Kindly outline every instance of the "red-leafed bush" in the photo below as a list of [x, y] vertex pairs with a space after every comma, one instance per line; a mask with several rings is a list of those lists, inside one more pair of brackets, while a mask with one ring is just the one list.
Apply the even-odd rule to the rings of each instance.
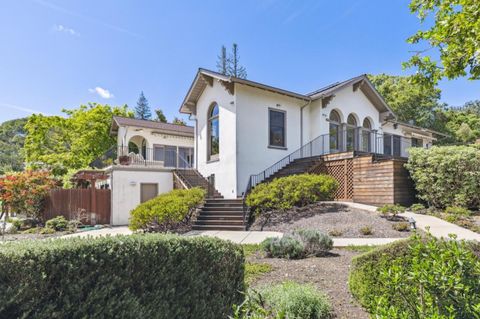
[[56, 186], [57, 182], [51, 175], [49, 171], [41, 171], [27, 170], [23, 172], [10, 173], [0, 179], [0, 198], [11, 213], [24, 214], [29, 218], [40, 219], [46, 197], [50, 190]]

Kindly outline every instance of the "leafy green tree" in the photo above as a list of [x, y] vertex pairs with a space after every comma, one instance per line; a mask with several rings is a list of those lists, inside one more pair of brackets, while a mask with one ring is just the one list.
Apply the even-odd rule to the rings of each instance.
[[113, 115], [130, 117], [133, 115], [128, 109], [126, 105], [122, 107], [115, 107], [93, 103], [70, 110], [62, 110], [67, 117], [55, 116], [32, 115], [25, 126], [27, 134], [24, 149], [27, 163], [32, 167], [49, 167], [55, 175], [63, 175], [70, 169], [79, 169], [87, 166], [92, 161], [115, 145], [117, 139], [109, 134]]
[[148, 101], [145, 97], [143, 91], [141, 91], [141, 93], [137, 102], [137, 106], [135, 108], [135, 117], [138, 119], [147, 120], [151, 119], [152, 116], [149, 105], [148, 106]]
[[182, 119], [181, 118], [175, 117], [173, 121], [172, 120], [172, 124], [180, 125], [185, 126], [188, 124]]
[[27, 121], [27, 117], [18, 119], [7, 121], [0, 125], [0, 175], [10, 171], [22, 171], [24, 164], [24, 156], [22, 150], [24, 143], [26, 133], [24, 127]]
[[155, 109], [156, 117], [157, 115], [156, 121], [164, 123], [167, 123], [167, 119], [162, 110], [160, 109]]
[[433, 111], [441, 107], [439, 101], [441, 92], [438, 88], [430, 86], [425, 86], [420, 83], [415, 83], [413, 76], [396, 76], [384, 74], [368, 75], [370, 80], [398, 117], [400, 121], [408, 122], [412, 121], [417, 125], [427, 127], [433, 127], [435, 119]]
[[464, 123], [461, 124], [459, 128], [456, 132], [456, 135], [459, 140], [465, 143], [470, 143], [474, 141], [475, 137], [475, 135], [473, 131], [468, 124], [464, 122]]
[[[407, 40], [413, 44], [427, 44], [427, 48], [416, 52], [404, 66], [408, 67], [416, 67], [419, 72], [415, 79], [433, 86], [442, 78], [454, 79], [468, 74], [470, 79], [476, 80], [480, 79], [480, 1], [476, 0], [411, 0], [410, 7], [411, 12], [417, 14], [422, 24], [428, 22], [429, 29], [419, 31]], [[434, 60], [430, 55], [432, 48], [439, 53], [439, 60]]]

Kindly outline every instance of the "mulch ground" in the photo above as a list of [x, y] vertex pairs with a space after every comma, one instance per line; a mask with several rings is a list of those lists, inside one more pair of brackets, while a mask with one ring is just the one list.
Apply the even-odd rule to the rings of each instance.
[[252, 282], [251, 287], [256, 289], [273, 284], [280, 283], [286, 281], [294, 281], [300, 283], [308, 283], [315, 286], [327, 295], [333, 307], [336, 318], [352, 319], [353, 318], [365, 319], [369, 318], [369, 314], [357, 303], [349, 291], [348, 284], [348, 275], [352, 258], [360, 253], [344, 249], [334, 249], [329, 257], [309, 258], [298, 260], [293, 260], [274, 258], [264, 258], [262, 253], [258, 252], [253, 255], [248, 257], [248, 261], [254, 262], [267, 263], [273, 266], [272, 271], [257, 278]]
[[[395, 222], [385, 219], [379, 215], [381, 214], [353, 208], [340, 204], [332, 203], [317, 203], [300, 208], [296, 208], [282, 213], [275, 213], [263, 227], [263, 231], [270, 231], [287, 232], [298, 228], [309, 229], [316, 229], [328, 234], [335, 231], [337, 237], [354, 238], [397, 238], [408, 237], [411, 233], [394, 230], [392, 226]], [[263, 218], [259, 217], [252, 225], [251, 230], [260, 230], [265, 221]], [[360, 231], [361, 228], [367, 226], [373, 231], [370, 235], [363, 235]]]

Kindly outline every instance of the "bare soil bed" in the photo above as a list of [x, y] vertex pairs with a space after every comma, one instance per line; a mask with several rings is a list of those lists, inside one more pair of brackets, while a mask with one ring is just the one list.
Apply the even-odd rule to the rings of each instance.
[[[287, 232], [298, 228], [319, 230], [332, 236], [350, 238], [399, 238], [411, 236], [411, 232], [407, 231], [401, 232], [393, 229], [392, 225], [397, 222], [388, 220], [379, 214], [359, 209], [350, 208], [342, 204], [330, 203], [316, 203], [305, 207], [292, 209], [283, 213], [275, 213], [264, 226], [262, 230], [271, 231]], [[262, 225], [265, 221], [261, 216], [251, 225], [251, 230], [260, 230]], [[364, 226], [371, 229], [372, 233], [368, 235], [362, 234], [361, 230]]]
[[294, 281], [300, 283], [307, 283], [312, 284], [327, 295], [333, 307], [336, 318], [345, 319], [365, 319], [370, 318], [368, 314], [356, 301], [351, 294], [348, 287], [348, 275], [352, 258], [360, 253], [344, 249], [334, 249], [329, 257], [309, 258], [298, 260], [293, 260], [274, 258], [264, 258], [262, 253], [258, 252], [247, 259], [252, 262], [268, 263], [274, 268], [271, 272], [264, 274], [252, 282], [251, 287], [256, 289], [270, 285], [287, 281]]

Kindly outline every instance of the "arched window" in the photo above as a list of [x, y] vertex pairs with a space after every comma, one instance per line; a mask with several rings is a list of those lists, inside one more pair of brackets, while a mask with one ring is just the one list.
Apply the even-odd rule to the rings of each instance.
[[218, 159], [219, 153], [219, 109], [218, 104], [214, 103], [211, 106], [208, 113], [208, 159], [213, 160]]
[[347, 118], [347, 128], [346, 137], [347, 151], [352, 151], [356, 149], [357, 139], [357, 126], [358, 126], [356, 118], [353, 114], [349, 114]]
[[372, 126], [371, 121], [367, 118], [365, 118], [363, 122], [362, 128], [361, 141], [361, 150], [365, 152], [371, 152], [371, 132]]
[[340, 140], [341, 142], [340, 126], [341, 118], [339, 114], [336, 110], [332, 110], [330, 113], [329, 118], [329, 125], [330, 145], [330, 149], [332, 152], [340, 150]]

